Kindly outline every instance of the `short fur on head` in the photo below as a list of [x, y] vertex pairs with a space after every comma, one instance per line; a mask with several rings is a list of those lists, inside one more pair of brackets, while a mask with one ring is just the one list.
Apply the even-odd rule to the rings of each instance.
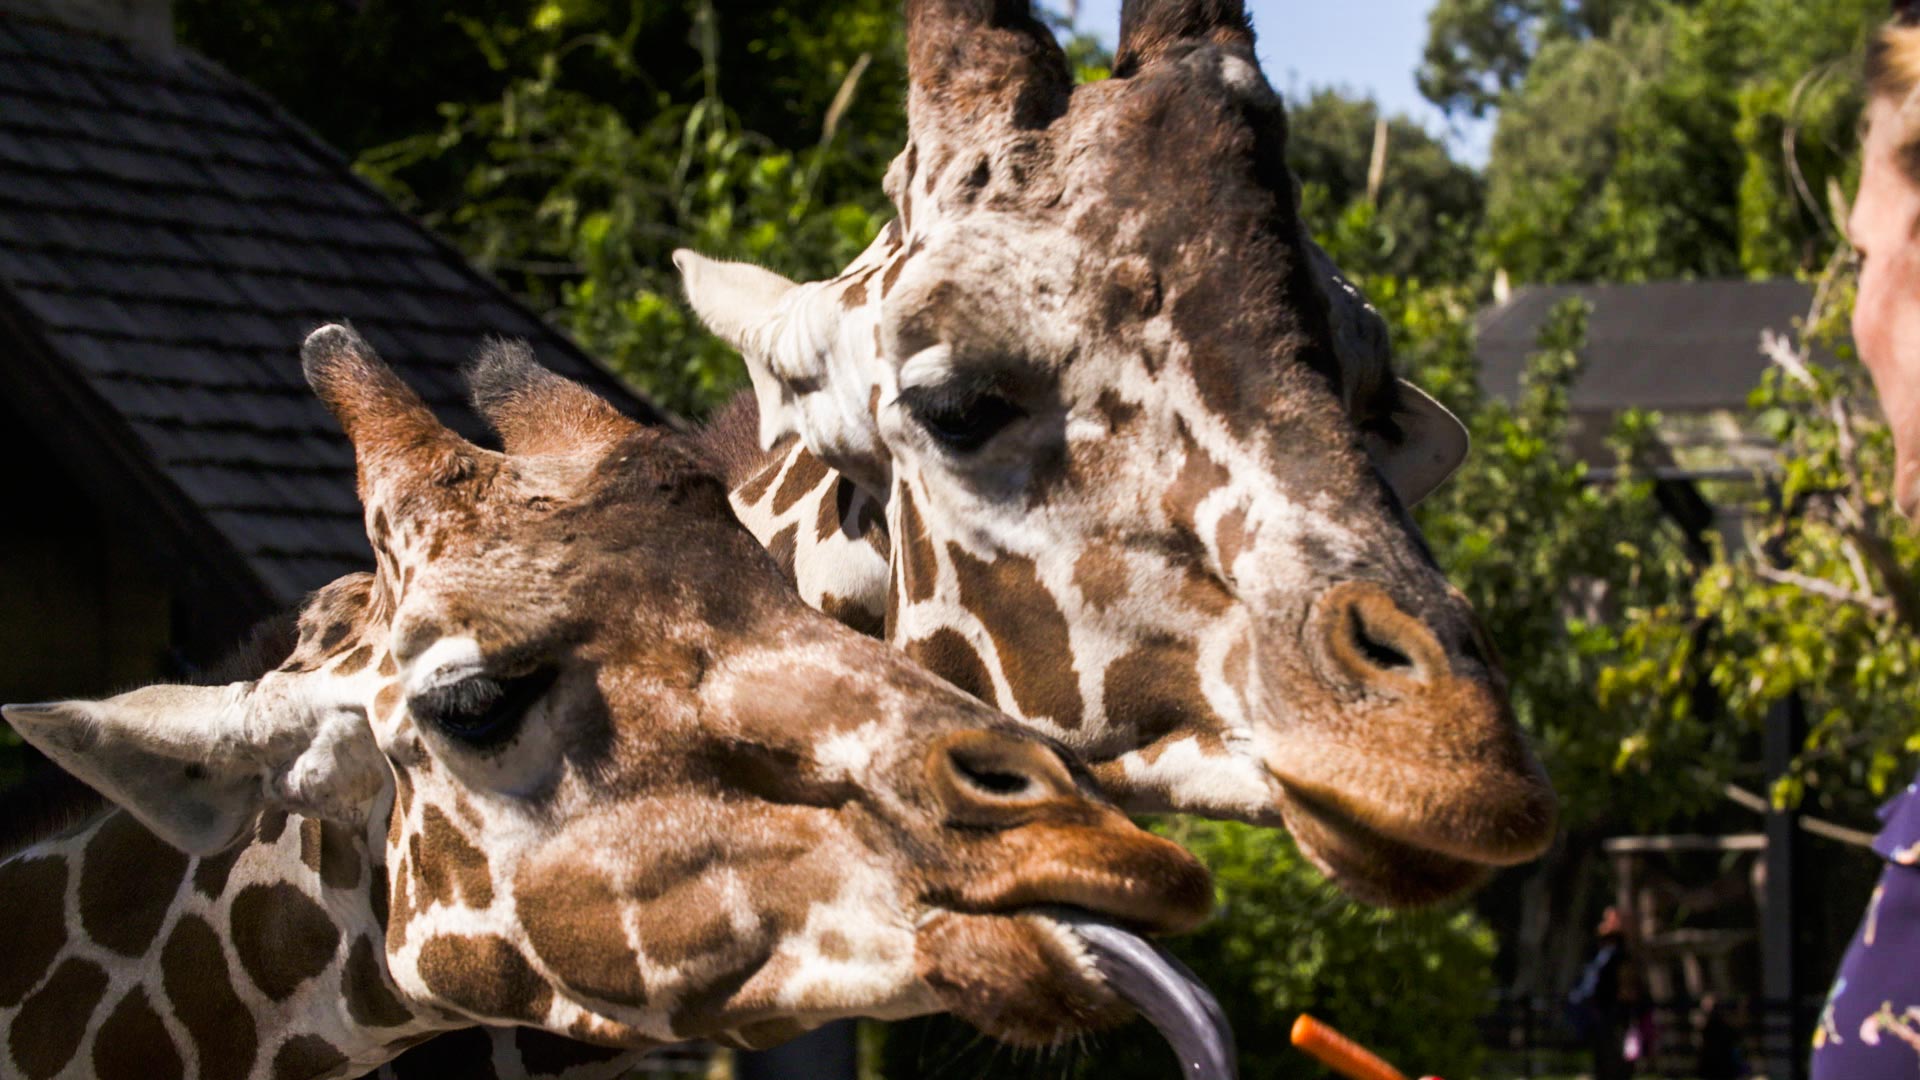
[[[1506, 688], [1472, 612], [1439, 572], [1405, 510], [1445, 479], [1467, 450], [1464, 429], [1434, 401], [1392, 377], [1383, 325], [1307, 237], [1286, 160], [1287, 114], [1253, 55], [1253, 31], [1240, 0], [1127, 0], [1114, 78], [1074, 87], [1058, 44], [1022, 0], [909, 0], [910, 141], [886, 178], [899, 217], [836, 279], [796, 285], [766, 271], [677, 254], [691, 305], [743, 354], [752, 379], [763, 445], [784, 447], [786, 466], [736, 490], [735, 506], [814, 597], [881, 597], [863, 616], [917, 660], [1070, 746], [1123, 805], [1288, 824], [1320, 865], [1359, 898], [1390, 903], [1431, 902], [1540, 852], [1553, 836], [1554, 798], [1508, 707]], [[884, 583], [795, 553], [814, 521], [795, 488], [884, 509]], [[837, 515], [840, 534], [874, 537], [851, 511]], [[859, 488], [858, 499], [831, 485], [824, 465]]]
[[[20, 733], [168, 843], [222, 869], [144, 882], [140, 864], [117, 865], [108, 904], [178, 903], [183, 917], [241, 927], [248, 896], [279, 898], [264, 914], [288, 956], [238, 945], [263, 1007], [248, 1022], [279, 1038], [320, 1040], [333, 1075], [353, 1075], [433, 1031], [478, 1023], [532, 1027], [621, 1048], [700, 1038], [762, 1046], [837, 1017], [957, 1010], [1003, 1038], [1043, 1044], [1126, 1015], [1049, 907], [1060, 904], [1146, 929], [1188, 929], [1211, 905], [1207, 874], [1193, 858], [1099, 801], [1049, 744], [885, 648], [803, 605], [728, 509], [726, 489], [706, 459], [682, 438], [632, 424], [583, 389], [539, 368], [522, 346], [492, 345], [472, 372], [474, 395], [506, 446], [491, 453], [450, 433], [350, 329], [325, 327], [303, 349], [308, 378], [352, 438], [377, 572], [346, 577], [315, 593], [301, 613], [297, 643], [272, 672], [217, 687], [152, 686], [101, 701], [6, 707]], [[114, 836], [120, 860], [142, 830], [118, 814], [93, 830], [30, 848], [20, 864], [84, 866]], [[113, 978], [181, 1001], [173, 950], [158, 937], [117, 948]], [[381, 988], [375, 1008], [341, 1008], [342, 983]], [[0, 884], [45, 878], [5, 864]]]

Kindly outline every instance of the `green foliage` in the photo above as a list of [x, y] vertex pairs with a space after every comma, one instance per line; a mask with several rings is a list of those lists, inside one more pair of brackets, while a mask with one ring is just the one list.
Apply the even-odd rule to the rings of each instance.
[[[1215, 873], [1218, 917], [1201, 931], [1166, 944], [1215, 991], [1235, 1030], [1242, 1078], [1257, 1080], [1329, 1076], [1289, 1046], [1290, 1027], [1299, 1012], [1312, 1012], [1416, 1075], [1471, 1076], [1477, 1074], [1481, 1051], [1474, 1024], [1491, 989], [1492, 932], [1469, 912], [1441, 910], [1394, 914], [1355, 905], [1324, 880], [1282, 831], [1181, 818], [1163, 822], [1157, 829], [1195, 852]], [[1057, 1054], [1029, 1056], [983, 1041], [952, 1019], [932, 1019], [891, 1026], [881, 1072], [894, 1080], [924, 1076], [1082, 1078], [1086, 1080], [1158, 1080], [1180, 1070], [1158, 1035], [1141, 1022]]]
[[[1286, 833], [1242, 825], [1181, 819], [1162, 830], [1200, 856], [1215, 873], [1220, 916], [1200, 932], [1173, 944], [1174, 949], [1215, 990], [1232, 1020], [1241, 1045], [1241, 1075], [1249, 1080], [1317, 1075], [1302, 1056], [1284, 1051], [1293, 1019], [1301, 1012], [1311, 1012], [1415, 1075], [1473, 1076], [1478, 1072], [1480, 1045], [1474, 1025], [1492, 988], [1489, 967], [1494, 945], [1492, 932], [1469, 912], [1440, 910], [1395, 914], [1356, 905], [1330, 886], [1299, 853]], [[1093, 1076], [1149, 1078], [1169, 1075], [1145, 1052], [1125, 1054]]]
[[1867, 30], [1885, 9], [1864, 0], [1639, 0], [1585, 26], [1546, 34], [1521, 75], [1502, 80], [1501, 115], [1488, 172], [1486, 255], [1520, 281], [1623, 280], [1710, 276], [1768, 276], [1819, 269], [1833, 229], [1826, 207], [1828, 183], [1847, 177], [1859, 104], [1850, 71]]
[[[1838, 271], [1823, 291], [1825, 302], [1799, 342], [1781, 341], [1775, 352], [1785, 360], [1750, 397], [1755, 418], [1779, 444], [1772, 488], [1750, 502], [1744, 536], [1722, 541], [1714, 561], [1689, 588], [1663, 604], [1632, 611], [1619, 632], [1628, 660], [1607, 671], [1596, 687], [1604, 707], [1639, 723], [1621, 764], [1626, 771], [1656, 775], [1693, 754], [1731, 762], [1774, 703], [1797, 691], [1807, 704], [1811, 730], [1793, 774], [1771, 792], [1779, 800], [1860, 822], [1893, 785], [1908, 778], [1920, 741], [1912, 719], [1919, 707], [1920, 597], [1910, 570], [1920, 563], [1920, 543], [1892, 509], [1888, 482], [1893, 472], [1892, 439], [1871, 408], [1871, 388], [1842, 336], [1851, 298], [1847, 276]], [[1703, 712], [1687, 681], [1704, 677], [1725, 714]], [[1724, 766], [1711, 779], [1761, 779]], [[1815, 363], [1816, 346], [1832, 351], [1836, 364]]]
[[1652, 0], [1439, 0], [1429, 11], [1429, 33], [1421, 67], [1415, 77], [1423, 95], [1450, 113], [1482, 116], [1527, 78], [1539, 52], [1558, 43], [1605, 36], [1614, 24], [1649, 6]]
[[1289, 162], [1303, 186], [1304, 213], [1309, 221], [1324, 222], [1342, 213], [1361, 214], [1365, 219], [1348, 225], [1374, 233], [1362, 262], [1347, 270], [1434, 282], [1463, 280], [1473, 273], [1472, 237], [1479, 224], [1484, 198], [1481, 179], [1473, 170], [1452, 159], [1443, 144], [1405, 116], [1387, 120], [1387, 151], [1377, 204], [1368, 200], [1369, 171], [1380, 110], [1371, 100], [1350, 98], [1335, 90], [1321, 89], [1292, 104], [1289, 115]]
[[[694, 9], [692, 44], [702, 59], [697, 97], [655, 92], [648, 110], [624, 109], [569, 85], [568, 67], [583, 60], [626, 75], [621, 85], [646, 81], [634, 48], [647, 23], [637, 12], [619, 31], [575, 32], [565, 14], [537, 15], [531, 27], [471, 27], [476, 47], [504, 66], [514, 54], [532, 51], [533, 69], [511, 77], [496, 100], [442, 105], [440, 129], [374, 148], [361, 155], [358, 168], [669, 409], [701, 415], [745, 383], [736, 355], [701, 329], [681, 303], [670, 252], [685, 245], [719, 257], [752, 260], [796, 277], [829, 277], [863, 248], [891, 214], [876, 181], [897, 139], [885, 130], [849, 135], [843, 122], [878, 54], [894, 47], [892, 24], [877, 2], [845, 6], [829, 21], [832, 42], [800, 34], [790, 20], [775, 20], [786, 36], [759, 43], [758, 53], [840, 78], [823, 103], [817, 141], [795, 151], [745, 127], [721, 95], [721, 16], [705, 0]], [[450, 193], [434, 194], [447, 175], [459, 181]]]

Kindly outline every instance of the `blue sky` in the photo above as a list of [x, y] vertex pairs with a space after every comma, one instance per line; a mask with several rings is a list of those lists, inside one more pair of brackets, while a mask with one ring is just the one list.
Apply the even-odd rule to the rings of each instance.
[[[1291, 97], [1307, 89], [1331, 85], [1374, 98], [1391, 113], [1406, 113], [1438, 136], [1447, 137], [1455, 155], [1478, 164], [1484, 162], [1491, 125], [1479, 124], [1454, 132], [1443, 115], [1420, 96], [1413, 80], [1424, 46], [1428, 11], [1434, 0], [1342, 0], [1310, 3], [1299, 0], [1250, 0], [1263, 68], [1276, 87]], [[1080, 0], [1079, 24], [1111, 43], [1117, 36], [1120, 0]]]

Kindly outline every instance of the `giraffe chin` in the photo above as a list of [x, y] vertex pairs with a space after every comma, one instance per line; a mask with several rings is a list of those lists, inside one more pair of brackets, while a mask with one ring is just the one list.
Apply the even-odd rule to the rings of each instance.
[[920, 977], [934, 989], [943, 1008], [995, 1038], [1017, 1046], [1046, 1048], [1083, 1034], [1117, 1026], [1138, 1015], [1148, 1020], [1167, 1040], [1180, 1062], [1181, 1075], [1204, 1080], [1234, 1080], [1237, 1076], [1232, 1028], [1210, 990], [1188, 969], [1160, 947], [1096, 914], [1071, 908], [1049, 907], [1003, 915], [972, 915], [945, 911], [923, 922], [915, 947]]
[[1283, 822], [1307, 858], [1335, 885], [1361, 903], [1390, 908], [1414, 908], [1442, 902], [1478, 887], [1491, 874], [1492, 866], [1422, 848], [1383, 834], [1358, 819], [1290, 790], [1282, 812]]

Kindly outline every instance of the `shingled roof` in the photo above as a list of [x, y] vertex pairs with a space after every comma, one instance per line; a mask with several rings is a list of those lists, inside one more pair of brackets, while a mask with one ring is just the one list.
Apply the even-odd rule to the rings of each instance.
[[1795, 319], [1805, 317], [1812, 299], [1812, 285], [1789, 280], [1771, 281], [1676, 281], [1623, 285], [1530, 286], [1516, 290], [1506, 302], [1484, 312], [1477, 321], [1477, 346], [1486, 390], [1507, 400], [1516, 396], [1527, 356], [1537, 349], [1537, 337], [1550, 312], [1562, 301], [1578, 297], [1592, 305], [1583, 373], [1571, 392], [1576, 412], [1613, 412], [1628, 408], [1698, 411], [1741, 409], [1770, 363], [1759, 352], [1762, 330], [1790, 333]]
[[355, 176], [344, 160], [270, 101], [216, 65], [185, 50], [154, 53], [43, 23], [0, 15], [0, 394], [63, 454], [79, 458], [106, 498], [133, 500], [156, 514], [180, 549], [212, 562], [223, 587], [254, 608], [278, 608], [344, 572], [372, 565], [355, 496], [350, 446], [302, 381], [296, 353], [303, 336], [320, 322], [348, 318], [454, 428], [475, 437], [483, 428], [462, 399], [458, 368], [487, 334], [527, 338], [545, 363], [591, 385], [637, 417], [657, 422], [663, 415]]

